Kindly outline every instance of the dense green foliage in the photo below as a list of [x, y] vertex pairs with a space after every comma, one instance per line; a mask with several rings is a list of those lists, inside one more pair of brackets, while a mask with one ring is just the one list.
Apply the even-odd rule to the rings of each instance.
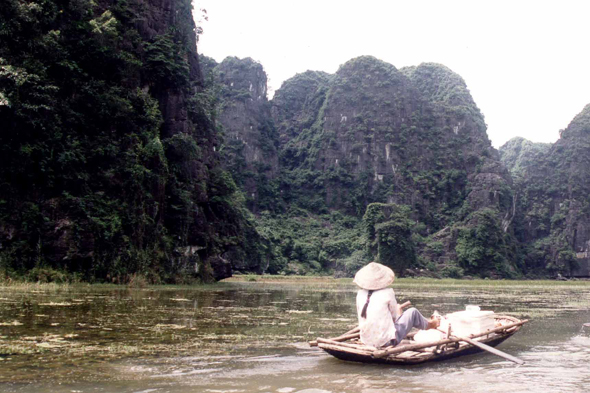
[[[273, 245], [273, 253], [275, 258], [268, 267], [266, 271], [270, 273], [295, 274], [309, 274], [334, 273], [335, 262], [345, 270], [351, 262], [347, 259], [352, 255], [364, 252], [364, 243], [362, 235], [362, 227], [359, 220], [336, 211], [321, 215], [314, 215], [300, 208], [290, 207], [284, 214], [274, 214], [267, 211], [261, 213], [257, 219], [257, 224], [259, 231], [270, 239]], [[357, 264], [349, 269], [356, 272]], [[366, 263], [365, 256], [360, 266]]]
[[429, 63], [401, 69], [369, 56], [353, 59], [341, 66], [336, 74], [308, 71], [287, 80], [268, 102], [263, 66], [251, 59], [228, 58], [220, 63], [198, 55], [190, 0], [153, 1], [119, 0], [6, 0], [0, 10], [0, 267], [1, 273], [27, 275], [32, 279], [65, 280], [71, 275], [88, 280], [128, 281], [144, 277], [152, 281], [210, 280], [229, 276], [231, 271], [285, 274], [332, 274], [350, 276], [370, 260], [381, 261], [402, 276], [405, 272], [435, 276], [519, 277], [574, 272], [589, 250], [590, 194], [590, 105], [576, 117], [555, 145], [534, 144], [518, 138], [509, 142], [498, 156], [487, 138], [485, 122], [461, 77], [442, 65]]
[[472, 274], [478, 274], [486, 276], [494, 273], [504, 277], [511, 277], [517, 274], [514, 270], [507, 270], [512, 265], [508, 260], [517, 261], [518, 255], [513, 252], [511, 254], [508, 246], [510, 243], [510, 235], [505, 233], [502, 229], [499, 221], [497, 212], [490, 209], [482, 209], [471, 214], [466, 221], [467, 225], [454, 228], [458, 232], [456, 249], [458, 265], [467, 273]]
[[[226, 166], [248, 196], [250, 209], [255, 213], [258, 230], [268, 238], [276, 260], [263, 270], [287, 274], [311, 274], [334, 271], [336, 275], [351, 275], [369, 260], [379, 260], [393, 267], [400, 275], [407, 269], [454, 277], [466, 274], [498, 277], [518, 275], [520, 259], [512, 232], [506, 232], [512, 221], [513, 196], [509, 177], [487, 138], [483, 117], [470, 95], [463, 80], [446, 67], [436, 64], [425, 64], [400, 70], [375, 58], [363, 56], [343, 64], [335, 75], [309, 71], [297, 75], [284, 83], [272, 99], [272, 124], [261, 121], [269, 113], [264, 105], [258, 105], [260, 85], [267, 83], [261, 66], [250, 59], [228, 58], [218, 65], [208, 61], [206, 67], [221, 84], [219, 109], [225, 136], [222, 147]], [[350, 244], [341, 252], [330, 247], [320, 252], [336, 235], [326, 230], [319, 239], [313, 225], [332, 226], [334, 212], [357, 224], [339, 231]], [[265, 166], [258, 164], [255, 152], [261, 140], [270, 140], [273, 133], [279, 137], [279, 143], [266, 151]], [[294, 253], [288, 239], [297, 239]], [[485, 242], [490, 233], [499, 241]]]
[[[283, 204], [305, 209], [306, 213], [319, 216], [337, 210], [356, 219], [373, 215], [367, 207], [392, 203], [405, 207], [403, 217], [371, 223], [379, 228], [378, 234], [360, 239], [364, 246], [344, 259], [332, 258], [332, 264], [338, 273], [351, 274], [350, 266], [360, 266], [374, 258], [394, 266], [402, 275], [405, 268], [420, 269], [427, 268], [435, 274], [455, 275], [460, 268], [450, 273], [447, 268], [451, 262], [458, 264], [455, 246], [459, 230], [446, 231], [444, 238], [431, 236], [446, 228], [471, 227], [470, 214], [490, 205], [487, 194], [494, 193], [492, 204], [496, 216], [503, 216], [511, 207], [512, 196], [507, 175], [502, 169], [485, 133], [485, 124], [462, 79], [444, 66], [427, 64], [401, 70], [374, 58], [365, 56], [346, 62], [334, 76], [309, 71], [286, 81], [273, 98], [273, 117], [280, 135], [279, 188]], [[482, 256], [478, 273], [485, 275], [509, 275], [517, 261], [506, 257], [496, 261]], [[506, 256], [514, 246], [514, 237], [508, 236], [505, 242], [494, 244], [494, 252]], [[491, 185], [484, 179], [480, 185], [477, 174], [487, 172], [495, 179]]]
[[363, 218], [367, 239], [367, 244], [371, 254], [376, 255], [376, 259], [381, 263], [389, 267], [402, 276], [407, 268], [415, 266], [417, 261], [415, 249], [415, 245], [412, 238], [412, 231], [413, 223], [410, 219], [411, 212], [408, 206], [400, 206], [393, 204], [386, 204], [374, 203], [367, 206], [366, 212]]
[[517, 183], [525, 180], [528, 170], [537, 165], [540, 160], [549, 153], [551, 146], [549, 143], [533, 143], [523, 138], [517, 137], [507, 142], [500, 150], [502, 161], [510, 170], [513, 178]]
[[[137, 274], [153, 280], [190, 280], [198, 269], [201, 278], [210, 279], [215, 273], [207, 259], [231, 250], [248, 254], [248, 258], [257, 260], [260, 239], [251, 224], [232, 178], [222, 171], [211, 152], [215, 142], [214, 105], [210, 92], [201, 89], [197, 61], [190, 0], [172, 1], [176, 24], [151, 26], [161, 32], [140, 30], [136, 22], [150, 12], [158, 12], [156, 4], [141, 4], [133, 1], [41, 0], [34, 2], [6, 0], [0, 10], [0, 185], [0, 268], [7, 274], [45, 269], [69, 271], [88, 279], [125, 281]], [[169, 112], [184, 107], [186, 119], [180, 133]], [[246, 235], [252, 249], [244, 248]], [[197, 252], [184, 251], [189, 244]], [[176, 108], [168, 104], [176, 99]]]
[[204, 66], [208, 88], [217, 92], [217, 107], [221, 139], [219, 149], [224, 167], [232, 176], [238, 185], [244, 192], [248, 207], [255, 212], [266, 209], [275, 210], [280, 207], [278, 196], [278, 182], [274, 177], [279, 142], [277, 133], [271, 117], [270, 104], [266, 98], [266, 75], [261, 65], [250, 58], [240, 59], [229, 57], [219, 64], [209, 58]]
[[521, 138], [514, 138], [500, 148], [503, 161], [511, 171], [512, 175], [515, 180], [514, 187], [518, 197], [516, 227], [515, 233], [523, 244], [525, 252], [525, 268], [528, 273], [537, 274], [549, 273], [577, 274], [581, 263], [588, 263], [590, 241], [588, 237], [590, 229], [587, 223], [590, 216], [590, 182], [588, 176], [590, 169], [590, 104], [561, 132], [561, 138], [553, 145], [536, 143], [532, 143]]

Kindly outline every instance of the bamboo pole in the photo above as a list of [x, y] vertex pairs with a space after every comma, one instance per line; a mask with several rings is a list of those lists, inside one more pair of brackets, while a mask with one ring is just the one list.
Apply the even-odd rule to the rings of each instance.
[[[359, 329], [358, 327], [350, 331], [356, 331], [353, 333], [348, 333], [348, 332], [343, 335], [333, 338], [327, 339], [329, 340], [337, 342], [346, 341], [352, 339], [361, 337], [360, 336]], [[318, 345], [318, 341], [314, 340], [309, 342], [309, 345], [313, 347]]]
[[338, 337], [340, 337], [356, 333], [359, 333], [360, 332], [360, 328], [358, 326], [354, 328], [340, 336]]
[[392, 348], [384, 350], [379, 350], [374, 352], [373, 355], [376, 358], [382, 358], [387, 356], [396, 354], [401, 353], [407, 351], [412, 351], [425, 348], [432, 347], [439, 345], [461, 341], [458, 339], [451, 338], [430, 342], [418, 344], [411, 344]]
[[[345, 352], [350, 353], [371, 357], [371, 356], [373, 352], [371, 351], [367, 351], [356, 349], [351, 348], [347, 348]], [[339, 346], [328, 344], [322, 343], [317, 344], [320, 348], [342, 352], [343, 349]]]
[[349, 348], [364, 350], [371, 351], [375, 351], [376, 349], [377, 348], [371, 346], [360, 344], [352, 344], [348, 343], [338, 342], [332, 340], [320, 338], [317, 339], [318, 345], [321, 343], [327, 344]]

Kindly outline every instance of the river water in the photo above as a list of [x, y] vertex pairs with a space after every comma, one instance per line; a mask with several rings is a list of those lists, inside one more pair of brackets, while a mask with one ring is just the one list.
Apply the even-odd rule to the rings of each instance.
[[317, 337], [335, 336], [355, 326], [355, 287], [347, 280], [302, 280], [265, 282], [231, 281], [203, 287], [154, 287], [139, 289], [103, 286], [52, 286], [0, 287], [0, 392], [276, 392], [280, 393], [365, 392], [532, 392], [544, 390], [559, 392], [584, 392], [590, 385], [590, 329], [582, 326], [590, 321], [590, 283], [451, 281], [399, 280], [393, 285], [399, 302], [409, 300], [427, 316], [435, 310], [444, 313], [461, 310], [467, 303], [532, 321], [498, 348], [526, 361], [526, 365], [518, 366], [490, 354], [471, 355], [445, 362], [405, 367], [351, 363], [340, 361], [306, 344]]

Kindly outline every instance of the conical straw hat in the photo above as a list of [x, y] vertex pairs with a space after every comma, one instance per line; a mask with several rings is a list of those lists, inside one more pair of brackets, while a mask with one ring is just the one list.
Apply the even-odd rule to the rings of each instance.
[[363, 289], [370, 290], [376, 290], [388, 287], [394, 280], [396, 274], [388, 267], [375, 262], [371, 262], [357, 272], [353, 282]]

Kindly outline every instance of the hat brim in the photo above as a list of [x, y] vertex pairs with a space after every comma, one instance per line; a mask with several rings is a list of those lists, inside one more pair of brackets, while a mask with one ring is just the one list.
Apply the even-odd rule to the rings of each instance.
[[388, 287], [395, 280], [395, 274], [392, 269], [379, 263], [371, 262], [357, 272], [353, 281], [357, 285], [362, 289], [371, 290], [376, 290]]

